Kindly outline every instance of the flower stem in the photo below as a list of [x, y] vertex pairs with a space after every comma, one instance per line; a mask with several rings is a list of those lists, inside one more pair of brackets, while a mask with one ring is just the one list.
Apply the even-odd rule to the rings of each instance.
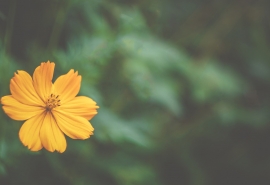
[[16, 8], [16, 0], [12, 0], [10, 3], [10, 4], [7, 20], [7, 24], [6, 31], [4, 39], [4, 47], [6, 48], [4, 48], [6, 53], [9, 53], [10, 51], [11, 44], [12, 38], [13, 27], [14, 23]]
[[61, 3], [58, 6], [58, 10], [54, 24], [52, 30], [48, 43], [48, 50], [52, 50], [51, 51], [57, 46], [59, 39], [60, 34], [62, 30], [63, 25], [65, 20], [66, 12], [66, 7], [65, 3], [63, 6]]

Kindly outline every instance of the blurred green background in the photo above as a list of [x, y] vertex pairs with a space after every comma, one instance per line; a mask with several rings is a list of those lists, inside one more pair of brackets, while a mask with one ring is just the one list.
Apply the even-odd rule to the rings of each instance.
[[270, 185], [270, 179], [270, 52], [270, 1], [223, 0], [146, 0], [22, 0], [0, 0], [0, 97], [9, 94], [9, 82], [16, 70], [24, 70], [32, 74], [35, 68], [43, 61], [50, 60], [56, 62], [55, 78], [73, 68], [82, 75], [82, 85], [80, 94], [93, 98], [100, 107], [98, 115], [91, 122], [95, 129], [94, 136], [87, 140], [81, 141], [67, 138], [68, 146], [65, 154], [51, 153], [46, 151], [32, 152], [22, 145], [18, 137], [18, 131], [23, 122], [13, 121], [0, 110], [0, 185], [9, 185], [163, 185]]

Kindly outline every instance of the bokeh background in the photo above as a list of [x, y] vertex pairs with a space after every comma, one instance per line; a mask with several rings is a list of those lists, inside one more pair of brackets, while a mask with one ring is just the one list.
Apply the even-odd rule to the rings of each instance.
[[23, 122], [13, 121], [0, 110], [0, 185], [7, 185], [185, 185], [270, 185], [270, 179], [270, 10], [270, 1], [222, 0], [78, 0], [0, 0], [0, 97], [9, 94], [9, 82], [16, 70], [24, 70], [32, 74], [40, 62], [50, 60], [56, 63], [55, 78], [71, 69], [78, 70], [82, 77], [82, 85], [80, 94], [93, 98], [100, 106], [99, 113], [91, 122], [95, 129], [94, 136], [84, 141], [67, 139], [68, 145], [66, 152], [62, 154], [45, 151], [31, 152], [22, 145], [18, 137], [18, 131]]

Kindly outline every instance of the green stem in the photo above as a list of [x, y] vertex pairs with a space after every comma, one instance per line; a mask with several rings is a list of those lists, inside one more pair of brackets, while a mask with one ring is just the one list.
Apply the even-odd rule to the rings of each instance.
[[7, 21], [6, 34], [5, 32], [4, 42], [5, 52], [8, 53], [9, 53], [11, 45], [12, 37], [13, 28], [15, 16], [16, 8], [16, 0], [12, 0], [10, 4], [8, 16]]
[[55, 21], [53, 27], [49, 40], [48, 45], [48, 50], [52, 50], [51, 51], [56, 48], [57, 45], [59, 40], [59, 36], [62, 30], [63, 25], [65, 20], [66, 12], [67, 10], [66, 5], [62, 5], [60, 2], [59, 6]]

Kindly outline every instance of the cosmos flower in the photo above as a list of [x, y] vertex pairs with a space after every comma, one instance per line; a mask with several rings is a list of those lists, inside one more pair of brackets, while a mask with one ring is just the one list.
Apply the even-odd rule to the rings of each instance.
[[1, 98], [2, 107], [5, 113], [11, 118], [15, 120], [26, 120], [21, 127], [19, 133], [19, 137], [23, 145], [27, 146], [32, 151], [38, 151], [44, 148], [51, 152], [57, 151], [61, 153], [65, 151], [67, 145], [65, 135], [66, 135], [73, 139], [86, 139], [93, 135], [93, 131], [94, 129], [88, 120], [97, 114], [97, 107], [96, 102], [89, 98], [84, 96], [76, 96], [80, 90], [81, 76], [72, 69], [67, 74], [60, 76], [53, 84], [52, 81], [55, 64], [49, 61], [47, 62], [42, 62], [41, 65], [36, 68], [33, 74], [33, 79], [26, 71], [18, 70], [14, 75], [10, 82], [10, 87], [11, 95], [8, 95]]

